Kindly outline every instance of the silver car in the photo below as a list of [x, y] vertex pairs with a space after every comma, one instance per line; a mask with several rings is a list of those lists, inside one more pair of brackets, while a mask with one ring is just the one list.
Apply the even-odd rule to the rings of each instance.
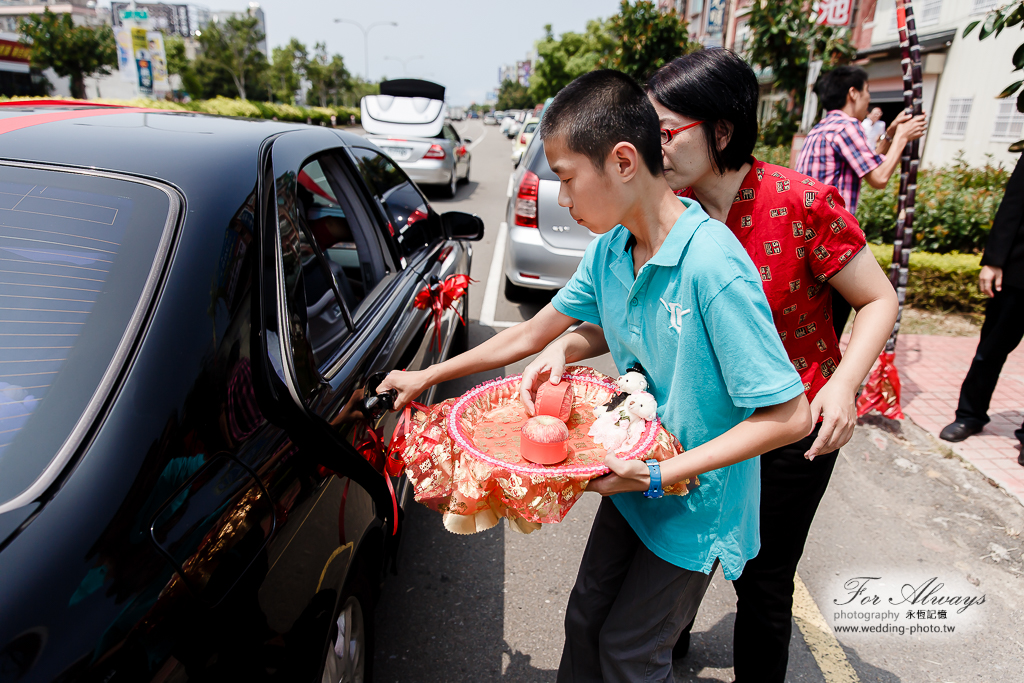
[[548, 165], [542, 140], [536, 135], [524, 154], [523, 160], [510, 178], [509, 197], [506, 214], [508, 230], [505, 266], [505, 298], [514, 301], [525, 298], [528, 289], [553, 290], [563, 287], [576, 271], [586, 248], [597, 235], [574, 221], [568, 209], [558, 205], [560, 181]]
[[468, 182], [470, 171], [471, 153], [466, 146], [473, 141], [469, 138], [461, 138], [450, 122], [445, 122], [438, 136], [431, 138], [404, 136], [397, 134], [365, 134], [365, 138], [372, 141], [393, 159], [416, 184], [441, 186], [447, 196], [454, 197], [459, 182]]

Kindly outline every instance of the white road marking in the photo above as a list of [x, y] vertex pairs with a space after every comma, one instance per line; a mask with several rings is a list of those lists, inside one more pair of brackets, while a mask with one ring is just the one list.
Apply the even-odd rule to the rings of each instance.
[[504, 274], [503, 269], [505, 246], [508, 230], [507, 222], [502, 221], [500, 225], [494, 248], [483, 300], [480, 319], [480, 324], [487, 326], [495, 326], [495, 317], [499, 287]]

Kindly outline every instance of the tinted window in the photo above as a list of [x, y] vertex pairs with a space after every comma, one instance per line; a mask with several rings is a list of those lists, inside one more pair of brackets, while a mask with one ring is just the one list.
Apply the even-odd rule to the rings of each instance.
[[424, 198], [416, 187], [403, 172], [382, 155], [372, 150], [361, 148], [351, 148], [360, 172], [367, 185], [384, 208], [389, 223], [388, 230], [394, 237], [401, 255], [408, 258], [435, 241], [444, 237], [437, 215], [431, 213]]
[[533, 139], [527, 152], [526, 163], [526, 169], [531, 171], [537, 175], [540, 179], [559, 181], [558, 177], [550, 168], [544, 150], [543, 141], [539, 138]]
[[171, 208], [169, 196], [154, 187], [127, 181], [31, 169], [0, 167], [0, 406], [0, 504], [29, 488], [50, 463], [88, 406], [110, 364], [143, 294]]

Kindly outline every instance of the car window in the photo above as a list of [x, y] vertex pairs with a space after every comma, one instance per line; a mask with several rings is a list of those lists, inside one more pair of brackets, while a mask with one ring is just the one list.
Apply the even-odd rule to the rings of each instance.
[[537, 128], [539, 124], [538, 122], [531, 122], [525, 125], [524, 133], [534, 133]]
[[52, 171], [0, 166], [0, 347], [0, 505], [27, 489], [46, 470], [89, 407], [94, 395], [101, 399], [101, 384], [138, 309], [145, 304], [144, 296], [173, 206], [167, 193], [153, 186], [124, 180]]
[[383, 208], [388, 222], [388, 231], [396, 242], [399, 253], [403, 258], [410, 259], [436, 241], [444, 238], [443, 230], [438, 216], [430, 210], [424, 197], [408, 177], [386, 157], [373, 150], [358, 147], [351, 149], [358, 168], [364, 180]]
[[538, 137], [534, 137], [531, 142], [526, 154], [525, 165], [526, 169], [536, 174], [540, 179], [547, 180], [559, 181], [558, 176], [551, 170], [544, 152], [543, 140]]
[[457, 133], [452, 126], [446, 125], [443, 130], [444, 134], [446, 138], [453, 142], [453, 144], [458, 145], [460, 141], [460, 139]]
[[296, 190], [298, 224], [294, 236], [286, 234], [287, 227], [280, 221], [283, 245], [294, 244], [291, 263], [286, 263], [286, 279], [302, 279], [301, 299], [295, 290], [289, 298], [299, 320], [304, 320], [305, 332], [316, 366], [320, 367], [331, 357], [350, 332], [345, 314], [356, 320], [364, 302], [384, 276], [383, 261], [379, 243], [373, 233], [375, 229], [356, 206], [357, 200], [347, 183], [337, 172], [337, 161], [328, 154], [305, 163], [297, 176]]

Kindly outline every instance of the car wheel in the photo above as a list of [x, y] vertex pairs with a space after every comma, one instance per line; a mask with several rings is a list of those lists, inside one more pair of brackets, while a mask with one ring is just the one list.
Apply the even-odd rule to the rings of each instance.
[[522, 302], [526, 300], [530, 297], [531, 292], [529, 288], [522, 287], [515, 284], [506, 276], [505, 280], [504, 293], [506, 300], [510, 302]]
[[453, 168], [449, 181], [445, 189], [446, 197], [450, 198], [454, 198], [457, 192], [457, 172], [455, 168]]
[[344, 599], [336, 624], [336, 634], [329, 644], [322, 677], [322, 683], [369, 683], [372, 679], [373, 635], [373, 618], [370, 591], [361, 586], [355, 592], [349, 593]]

